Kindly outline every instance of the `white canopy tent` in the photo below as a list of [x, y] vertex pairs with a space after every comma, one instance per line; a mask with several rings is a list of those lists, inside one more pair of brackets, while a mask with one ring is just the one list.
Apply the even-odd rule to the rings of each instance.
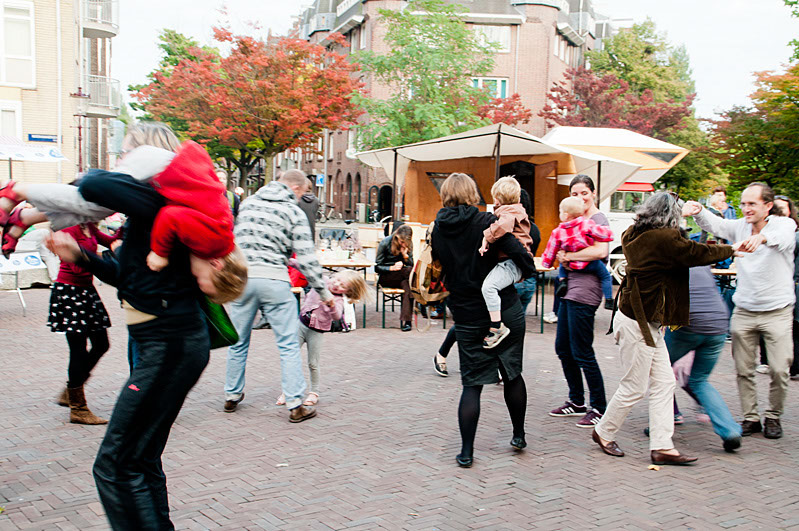
[[362, 162], [373, 167], [382, 167], [393, 179], [396, 199], [397, 181], [403, 179], [411, 161], [436, 161], [480, 157], [487, 157], [496, 159], [496, 175], [499, 175], [500, 157], [557, 154], [564, 153], [571, 156], [573, 167], [569, 173], [558, 173], [558, 184], [567, 185], [575, 174], [585, 174], [593, 178], [596, 183], [600, 202], [610, 196], [617, 187], [624, 182], [639, 169], [640, 165], [604, 156], [554, 144], [504, 124], [495, 124], [466, 132], [412, 144], [356, 153], [356, 157]]
[[54, 146], [27, 144], [15, 137], [0, 136], [0, 160], [8, 160], [9, 166], [9, 178], [13, 178], [12, 161], [54, 162], [62, 162], [67, 160], [59, 150]]
[[640, 165], [640, 169], [627, 180], [636, 183], [654, 183], [689, 153], [688, 149], [628, 130], [622, 129], [590, 127], [571, 127], [566, 126], [554, 128], [542, 140], [572, 149], [576, 149], [602, 156], [609, 156], [621, 160]]

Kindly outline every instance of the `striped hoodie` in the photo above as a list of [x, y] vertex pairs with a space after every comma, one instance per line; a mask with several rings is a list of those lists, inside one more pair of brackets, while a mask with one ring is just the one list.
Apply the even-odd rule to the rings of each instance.
[[277, 181], [272, 181], [241, 203], [234, 231], [236, 243], [245, 254], [248, 264], [248, 277], [253, 278], [266, 278], [290, 282], [287, 267], [290, 257], [296, 253], [296, 260], [300, 270], [306, 277], [311, 287], [325, 300], [331, 299], [332, 295], [326, 288], [322, 276], [322, 270], [315, 253], [315, 249], [306, 215], [299, 207], [295, 196], [289, 187]]

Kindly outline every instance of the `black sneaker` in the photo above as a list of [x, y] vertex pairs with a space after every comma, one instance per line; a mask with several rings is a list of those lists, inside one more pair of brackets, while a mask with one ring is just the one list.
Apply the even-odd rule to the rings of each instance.
[[252, 329], [255, 330], [266, 329], [270, 329], [271, 327], [270, 323], [268, 321], [265, 317], [262, 317], [259, 322], [253, 325]]
[[434, 367], [435, 371], [439, 376], [446, 377], [448, 376], [447, 366], [446, 363], [446, 359], [442, 364], [437, 361], [439, 355], [434, 355]]
[[242, 401], [245, 396], [243, 392], [237, 400], [226, 400], [224, 404], [224, 411], [228, 413], [233, 412], [237, 409], [238, 404]]
[[610, 298], [606, 299], [605, 298], [604, 308], [612, 311], [614, 308], [614, 300]]
[[587, 407], [585, 405], [581, 406], [576, 405], [569, 401], [567, 401], [561, 406], [549, 412], [549, 416], [561, 417], [578, 416], [582, 416], [586, 415], [587, 411]]
[[762, 425], [760, 421], [753, 421], [745, 420], [741, 423], [742, 429], [742, 436], [749, 436], [755, 433], [758, 433], [762, 431]]
[[564, 279], [559, 281], [559, 283], [558, 287], [555, 292], [555, 296], [562, 298], [566, 296], [568, 292], [568, 284], [567, 279]]
[[741, 437], [735, 437], [731, 439], [727, 439], [723, 441], [723, 447], [726, 452], [730, 453], [734, 453], [735, 450], [741, 447]]

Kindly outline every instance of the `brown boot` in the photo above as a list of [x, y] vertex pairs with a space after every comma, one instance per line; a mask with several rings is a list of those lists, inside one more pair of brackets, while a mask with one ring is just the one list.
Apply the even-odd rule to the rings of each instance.
[[68, 389], [65, 387], [62, 392], [57, 399], [56, 403], [60, 406], [65, 407], [69, 407], [69, 400]]
[[108, 420], [95, 416], [87, 406], [83, 386], [73, 388], [68, 388], [68, 392], [70, 409], [70, 422], [79, 424], [94, 425], [107, 424]]

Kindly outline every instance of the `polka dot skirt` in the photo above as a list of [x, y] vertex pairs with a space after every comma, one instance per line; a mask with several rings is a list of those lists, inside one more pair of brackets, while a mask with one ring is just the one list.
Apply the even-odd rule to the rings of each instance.
[[71, 332], [85, 334], [90, 332], [111, 327], [110, 320], [106, 310], [94, 286], [83, 287], [55, 282], [51, 291], [48, 325], [53, 332]]

